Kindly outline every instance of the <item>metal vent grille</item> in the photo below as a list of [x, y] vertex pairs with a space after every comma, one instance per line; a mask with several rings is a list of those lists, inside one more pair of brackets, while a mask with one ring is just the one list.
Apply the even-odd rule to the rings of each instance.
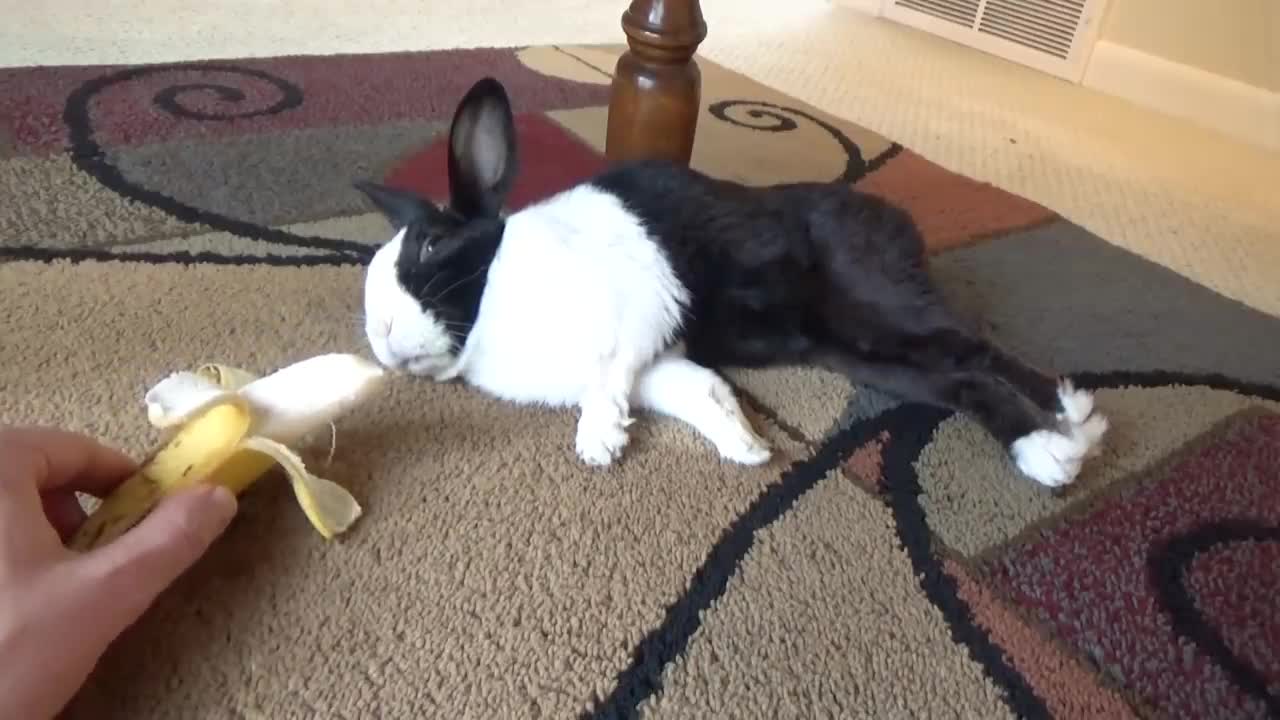
[[977, 30], [1046, 53], [1065, 60], [1071, 51], [1084, 10], [1084, 0], [988, 0], [983, 8]]
[[901, 7], [967, 27], [972, 28], [978, 16], [978, 11], [982, 0], [898, 0], [896, 4]]
[[881, 12], [887, 18], [1074, 81], [1080, 81], [1107, 0], [887, 0]]

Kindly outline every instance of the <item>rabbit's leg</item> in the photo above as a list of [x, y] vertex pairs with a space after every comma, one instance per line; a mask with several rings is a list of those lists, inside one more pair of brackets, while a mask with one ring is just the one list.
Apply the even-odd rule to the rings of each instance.
[[747, 465], [757, 465], [768, 461], [772, 454], [767, 442], [756, 433], [745, 415], [731, 386], [717, 373], [678, 355], [665, 354], [642, 371], [636, 381], [633, 400], [639, 406], [686, 422], [711, 441], [724, 458]]
[[[1094, 411], [1094, 396], [1019, 359], [967, 327], [943, 302], [943, 295], [933, 285], [917, 257], [888, 257], [893, 273], [878, 265], [860, 266], [836, 258], [828, 277], [831, 288], [818, 310], [822, 350], [856, 382], [872, 385], [903, 397], [945, 406], [968, 413], [1006, 446], [1022, 472], [1043, 485], [1057, 487], [1074, 481], [1086, 457], [1096, 454], [1108, 423], [1104, 416]], [[880, 274], [869, 281], [863, 270]]]
[[1066, 382], [1061, 387], [1057, 418], [1053, 409], [1043, 407], [1005, 378], [990, 371], [958, 370], [954, 368], [927, 369], [901, 364], [867, 361], [842, 352], [829, 352], [820, 359], [823, 365], [847, 375], [853, 383], [876, 387], [903, 400], [937, 405], [962, 412], [981, 425], [1006, 448], [1019, 470], [1029, 478], [1046, 487], [1058, 487], [1074, 482], [1086, 458], [1097, 452], [1097, 445], [1107, 428], [1106, 418], [1092, 411], [1092, 403], [1082, 401]]
[[580, 416], [577, 427], [576, 450], [580, 458], [589, 465], [606, 466], [618, 458], [629, 441], [628, 428], [634, 420], [630, 415], [630, 397], [641, 363], [630, 357], [614, 355], [605, 362], [599, 374], [588, 387], [579, 401]]
[[1090, 402], [1090, 409], [1083, 414], [1087, 417], [1092, 411], [1091, 397], [1074, 397], [1080, 393], [1071, 391], [1068, 383], [1037, 369], [988, 340], [958, 327], [943, 327], [919, 334], [902, 334], [891, 341], [892, 353], [915, 367], [941, 372], [972, 373], [1000, 379], [1044, 411], [1056, 413], [1060, 418], [1077, 415], [1067, 405]]
[[932, 371], [964, 375], [1002, 384], [1031, 403], [1042, 413], [1051, 414], [1056, 422], [1042, 422], [1035, 432], [1023, 438], [1023, 447], [1037, 447], [1045, 442], [1063, 445], [1063, 441], [1053, 438], [1068, 437], [1077, 438], [1087, 457], [1098, 453], [1098, 444], [1109, 423], [1101, 413], [1095, 412], [1093, 395], [1089, 391], [1075, 388], [1070, 379], [1053, 377], [1000, 348], [990, 341], [959, 329], [944, 328], [923, 336], [903, 338], [900, 348], [913, 366]]

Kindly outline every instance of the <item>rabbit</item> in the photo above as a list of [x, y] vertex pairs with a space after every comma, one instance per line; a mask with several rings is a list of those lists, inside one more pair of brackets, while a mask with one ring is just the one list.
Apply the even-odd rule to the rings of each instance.
[[684, 421], [705, 437], [725, 460], [746, 465], [767, 463], [774, 451], [748, 421], [733, 389], [716, 369], [800, 365], [825, 367], [904, 401], [931, 404], [969, 415], [999, 441], [1023, 476], [1051, 489], [1072, 483], [1109, 426], [1088, 392], [1030, 366], [964, 327], [930, 280], [922, 235], [906, 211], [843, 183], [799, 182], [756, 188], [712, 177], [679, 163], [649, 158], [613, 164], [593, 177], [510, 214], [502, 210], [519, 165], [509, 94], [498, 80], [485, 76], [464, 93], [448, 132], [448, 201], [441, 206], [413, 193], [364, 179], [353, 182], [395, 231], [370, 259], [364, 282], [365, 334], [378, 361], [388, 368], [445, 382], [458, 379], [505, 401], [577, 408], [575, 452], [589, 466], [607, 466], [622, 457], [635, 407]]

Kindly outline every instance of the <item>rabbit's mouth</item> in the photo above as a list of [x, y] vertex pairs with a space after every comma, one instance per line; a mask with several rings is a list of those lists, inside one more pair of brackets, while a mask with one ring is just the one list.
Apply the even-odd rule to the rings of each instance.
[[412, 375], [428, 376], [438, 380], [448, 379], [444, 376], [456, 365], [456, 358], [451, 354], [441, 354], [439, 355], [425, 355], [406, 360], [401, 363], [402, 369]]
[[409, 351], [395, 347], [386, 335], [370, 334], [369, 345], [380, 364], [395, 373], [405, 373], [418, 376], [435, 376], [444, 372], [457, 363], [453, 347], [447, 345], [442, 351], [424, 352], [416, 348]]
[[366, 324], [367, 342], [380, 363], [392, 371], [414, 375], [433, 376], [446, 370], [454, 364], [461, 345], [459, 339], [447, 329], [446, 325], [431, 315], [419, 312], [415, 306], [414, 312], [403, 312], [372, 319]]

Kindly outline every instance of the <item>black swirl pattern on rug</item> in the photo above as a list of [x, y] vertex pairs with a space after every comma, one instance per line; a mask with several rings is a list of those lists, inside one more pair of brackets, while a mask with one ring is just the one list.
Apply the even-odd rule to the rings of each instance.
[[631, 663], [619, 675], [613, 690], [593, 709], [580, 717], [600, 720], [637, 717], [639, 704], [661, 691], [661, 676], [665, 667], [683, 654], [702, 622], [701, 615], [726, 591], [728, 583], [753, 545], [758, 532], [783, 517], [797, 501], [857, 449], [873, 439], [878, 431], [870, 424], [852, 427], [832, 437], [806, 459], [793, 463], [778, 480], [769, 486], [724, 530], [686, 586], [688, 590], [666, 609], [662, 623], [646, 634], [631, 653]]
[[156, 107], [171, 115], [198, 121], [225, 121], [273, 115], [299, 107], [303, 102], [303, 92], [298, 86], [263, 71], [242, 69], [244, 73], [259, 78], [273, 85], [280, 94], [281, 98], [268, 107], [252, 110], [227, 113], [215, 113], [189, 108], [182, 103], [182, 96], [189, 93], [204, 92], [217, 95], [220, 102], [228, 104], [246, 102], [244, 91], [236, 87], [211, 83], [187, 83], [170, 86], [158, 92], [152, 99]]
[[1170, 538], [1162, 545], [1152, 550], [1147, 563], [1148, 571], [1162, 609], [1170, 619], [1172, 628], [1176, 634], [1192, 643], [1203, 653], [1214, 660], [1240, 689], [1261, 703], [1271, 717], [1280, 718], [1280, 697], [1270, 691], [1264, 674], [1234, 653], [1220, 632], [1211, 624], [1200, 610], [1186, 582], [1189, 569], [1197, 556], [1219, 547], [1244, 542], [1265, 542], [1280, 543], [1280, 527], [1264, 525], [1246, 517], [1204, 524]]
[[[742, 99], [727, 99], [709, 105], [708, 110], [712, 116], [731, 125], [761, 132], [789, 132], [799, 129], [799, 124], [792, 116], [801, 118], [819, 127], [834, 138], [846, 154], [846, 166], [842, 173], [831, 181], [853, 183], [876, 170], [903, 150], [901, 145], [894, 143], [879, 155], [869, 161], [864, 159], [860, 147], [837, 127], [805, 111], [762, 101]], [[729, 112], [745, 108], [745, 115], [753, 121], [766, 121], [769, 123], [751, 123], [732, 117]]]
[[[241, 108], [224, 112], [210, 112], [191, 108], [183, 103], [183, 96], [195, 92], [211, 93], [222, 103], [234, 106], [246, 100], [244, 91], [234, 86], [212, 82], [177, 84], [158, 91], [152, 103], [162, 111], [187, 120], [214, 122], [274, 115], [299, 107], [305, 101], [302, 89], [285, 79], [261, 70], [222, 63], [177, 64], [134, 67], [96, 77], [78, 87], [67, 97], [62, 117], [69, 133], [69, 155], [75, 166], [105, 187], [126, 198], [156, 209], [184, 222], [203, 225], [237, 236], [261, 242], [322, 252], [273, 257], [269, 262], [255, 255], [220, 256], [230, 263], [249, 264], [260, 262], [289, 265], [340, 265], [365, 263], [372, 254], [372, 249], [354, 241], [297, 234], [244, 221], [192, 206], [156, 190], [144, 187], [126, 177], [110, 160], [107, 153], [95, 138], [91, 106], [95, 96], [113, 86], [161, 73], [200, 72], [235, 76], [272, 85], [279, 97], [272, 105], [260, 108]], [[60, 251], [60, 256], [81, 259], [90, 257], [82, 251]], [[30, 247], [16, 251], [29, 257], [39, 256]], [[189, 254], [179, 262], [208, 256]], [[181, 254], [166, 254], [165, 257], [182, 258]], [[121, 254], [115, 257], [128, 260], [131, 256]]]
[[[580, 717], [600, 720], [638, 717], [639, 706], [662, 690], [661, 676], [665, 668], [684, 653], [701, 624], [700, 616], [723, 595], [761, 530], [779, 520], [832, 469], [844, 462], [856, 450], [887, 431], [891, 439], [882, 450], [883, 499], [891, 511], [898, 539], [907, 554], [926, 598], [941, 612], [953, 640], [962, 646], [1002, 693], [1005, 704], [1016, 717], [1038, 720], [1052, 716], [1044, 699], [1036, 693], [1026, 678], [1007, 661], [1007, 653], [976, 620], [972, 608], [960, 595], [957, 582], [944, 567], [939, 547], [920, 497], [923, 493], [914, 464], [939, 427], [955, 412], [909, 402], [843, 428], [825, 440], [813, 456], [792, 466], [725, 530], [687, 584], [688, 590], [667, 608], [663, 622], [648, 633], [632, 651], [632, 662], [619, 674], [614, 689], [596, 708]], [[1239, 381], [1223, 375], [1166, 371], [1073, 372], [1076, 387], [1093, 390], [1126, 387], [1200, 386], [1280, 402], [1280, 387]]]

